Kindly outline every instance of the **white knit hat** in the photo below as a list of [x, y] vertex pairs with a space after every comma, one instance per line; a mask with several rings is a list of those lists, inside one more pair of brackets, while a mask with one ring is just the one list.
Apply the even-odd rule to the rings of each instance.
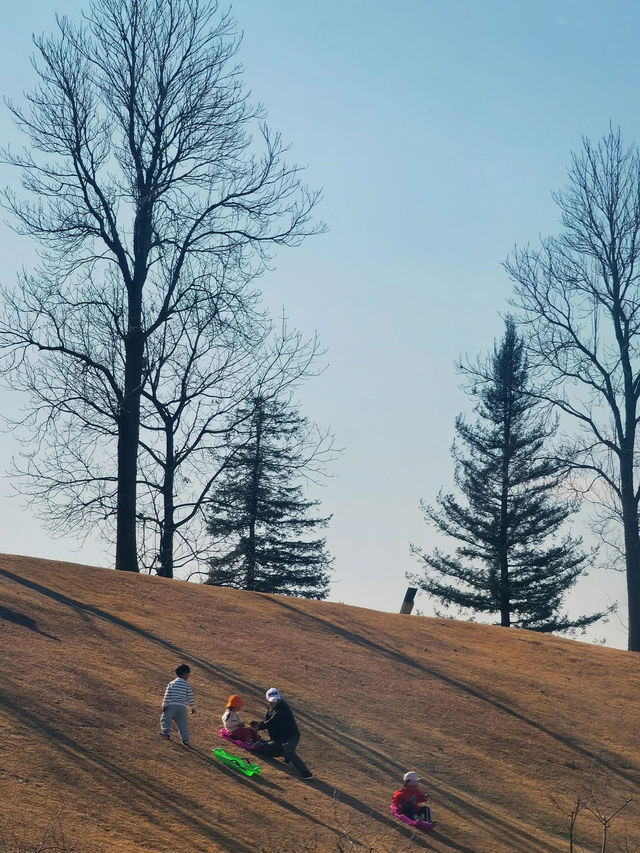
[[406, 783], [410, 782], [415, 783], [421, 781], [421, 779], [416, 772], [412, 771], [408, 771], [410, 772], [405, 773], [403, 777], [403, 782]]

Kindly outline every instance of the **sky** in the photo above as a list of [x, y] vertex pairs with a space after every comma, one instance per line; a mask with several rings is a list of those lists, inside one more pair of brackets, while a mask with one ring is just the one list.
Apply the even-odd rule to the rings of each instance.
[[[261, 282], [266, 303], [276, 312], [284, 309], [292, 325], [310, 335], [316, 332], [327, 351], [325, 372], [300, 389], [304, 414], [333, 431], [343, 451], [317, 495], [332, 518], [326, 542], [335, 562], [330, 600], [397, 612], [408, 584], [405, 574], [419, 568], [409, 550], [410, 541], [428, 550], [439, 540], [422, 518], [419, 499], [431, 503], [452, 481], [451, 445], [456, 414], [472, 410], [453, 365], [460, 356], [487, 353], [501, 334], [512, 286], [501, 264], [513, 247], [558, 231], [558, 212], [551, 193], [564, 184], [571, 151], [580, 148], [582, 136], [597, 140], [613, 124], [629, 142], [639, 140], [640, 8], [634, 1], [558, 0], [400, 0], [394, 4], [377, 0], [236, 0], [231, 9], [244, 36], [239, 54], [247, 86], [267, 110], [269, 125], [291, 144], [289, 160], [306, 166], [305, 182], [323, 192], [317, 215], [329, 225], [326, 233], [279, 252]], [[2, 11], [0, 93], [18, 103], [35, 81], [30, 61], [32, 33], [52, 31], [55, 11], [76, 19], [86, 4], [80, 0], [25, 0]], [[103, 542], [52, 538], [5, 481], [0, 481], [0, 551], [110, 566]], [[624, 612], [624, 576], [600, 566], [575, 588], [568, 600], [571, 615], [597, 610], [618, 600]], [[21, 265], [33, 263], [33, 247], [3, 224], [0, 228], [0, 279], [10, 282]], [[624, 620], [615, 617], [591, 628], [586, 639], [626, 647]], [[17, 447], [11, 435], [0, 436], [0, 471], [6, 471]], [[19, 138], [6, 109], [0, 109], [0, 141], [15, 143]], [[417, 595], [417, 610], [430, 616], [434, 606], [424, 594]], [[0, 184], [16, 179], [1, 167]]]

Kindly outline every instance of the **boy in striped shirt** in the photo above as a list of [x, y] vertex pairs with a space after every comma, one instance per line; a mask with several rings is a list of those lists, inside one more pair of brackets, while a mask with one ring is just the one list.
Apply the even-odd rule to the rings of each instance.
[[162, 714], [160, 721], [161, 730], [160, 735], [169, 740], [172, 720], [176, 723], [182, 742], [185, 746], [189, 746], [189, 729], [187, 719], [187, 703], [191, 708], [192, 715], [196, 710], [192, 688], [188, 683], [191, 668], [186, 664], [180, 664], [175, 671], [177, 677], [167, 685], [164, 696]]

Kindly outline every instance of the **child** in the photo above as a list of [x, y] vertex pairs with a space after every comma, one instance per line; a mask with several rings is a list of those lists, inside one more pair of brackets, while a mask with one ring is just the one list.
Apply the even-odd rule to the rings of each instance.
[[430, 810], [426, 802], [428, 795], [422, 791], [418, 785], [420, 778], [414, 771], [409, 771], [403, 775], [403, 787], [395, 792], [392, 797], [391, 802], [396, 808], [399, 813], [404, 815], [412, 820], [421, 820], [431, 823]]
[[247, 744], [251, 744], [255, 742], [259, 739], [256, 729], [245, 725], [237, 712], [243, 707], [243, 700], [238, 696], [232, 693], [229, 697], [224, 714], [222, 716], [222, 721], [225, 728], [231, 737], [236, 740], [239, 740]]
[[186, 664], [180, 664], [175, 671], [177, 677], [167, 685], [163, 700], [162, 715], [160, 721], [162, 737], [169, 739], [172, 719], [176, 724], [183, 744], [189, 747], [189, 726], [188, 728], [186, 705], [190, 705], [192, 714], [196, 712], [195, 703], [192, 688], [187, 682], [190, 674], [190, 667]]

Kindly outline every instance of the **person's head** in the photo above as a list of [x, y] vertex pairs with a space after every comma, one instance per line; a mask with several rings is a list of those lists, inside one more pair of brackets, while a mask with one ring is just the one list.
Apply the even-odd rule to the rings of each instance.
[[275, 707], [281, 700], [281, 696], [278, 690], [272, 687], [266, 691], [266, 699], [271, 707]]
[[405, 786], [408, 785], [416, 784], [421, 780], [417, 773], [413, 771], [408, 771], [410, 772], [405, 773], [403, 777], [403, 782]]
[[190, 667], [186, 664], [181, 664], [176, 668], [175, 672], [177, 676], [186, 680], [189, 676], [190, 672]]
[[235, 694], [231, 694], [227, 702], [226, 708], [238, 710], [242, 708], [244, 703], [240, 697]]

